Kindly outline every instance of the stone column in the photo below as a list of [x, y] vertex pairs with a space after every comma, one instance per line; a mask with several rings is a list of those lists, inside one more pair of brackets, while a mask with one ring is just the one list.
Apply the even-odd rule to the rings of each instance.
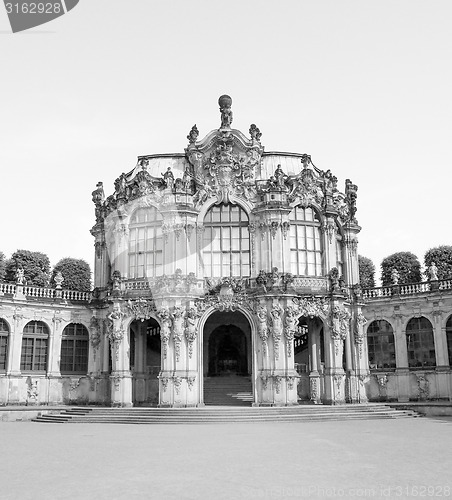
[[345, 374], [342, 366], [343, 352], [344, 347], [343, 342], [345, 335], [349, 335], [349, 331], [344, 330], [345, 325], [343, 323], [347, 321], [346, 312], [344, 308], [340, 306], [338, 302], [332, 301], [331, 312], [331, 324], [324, 324], [325, 352], [326, 363], [324, 380], [325, 382], [325, 402], [331, 404], [345, 404]]
[[436, 372], [437, 392], [436, 397], [444, 399], [450, 397], [449, 381], [450, 375], [450, 369], [448, 365], [448, 357], [447, 340], [445, 328], [442, 328], [443, 319], [441, 310], [435, 310], [433, 313], [433, 330], [435, 350], [436, 360]]
[[394, 334], [396, 354], [396, 369], [398, 393], [398, 402], [408, 402], [410, 395], [410, 373], [408, 365], [407, 342], [405, 333], [402, 329], [402, 322], [403, 316], [397, 312], [394, 316], [395, 320]]
[[315, 404], [321, 403], [321, 392], [320, 375], [318, 370], [319, 358], [319, 350], [320, 335], [319, 335], [321, 326], [317, 325], [313, 320], [308, 320], [308, 331], [310, 346], [310, 371], [309, 376], [310, 396], [310, 400]]
[[16, 312], [13, 316], [12, 326], [8, 345], [8, 364], [6, 373], [8, 380], [7, 399], [6, 404], [16, 405], [24, 402], [20, 400], [20, 386], [21, 372], [20, 368], [23, 328], [27, 321], [21, 313]]
[[109, 325], [109, 336], [111, 344], [113, 369], [110, 377], [111, 385], [111, 402], [112, 406], [125, 407], [132, 406], [132, 383], [130, 369], [129, 357], [130, 349], [128, 336], [124, 329], [123, 319], [125, 315], [121, 310], [120, 304], [117, 302], [113, 304], [113, 311], [108, 315]]

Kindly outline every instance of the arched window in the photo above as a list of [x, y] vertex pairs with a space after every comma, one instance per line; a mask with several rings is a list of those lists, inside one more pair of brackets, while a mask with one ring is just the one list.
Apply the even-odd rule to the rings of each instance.
[[396, 364], [395, 347], [393, 329], [389, 322], [385, 320], [375, 320], [368, 326], [367, 333], [369, 363], [370, 369], [396, 369]]
[[129, 278], [138, 278], [159, 276], [163, 274], [163, 249], [162, 226], [162, 217], [159, 211], [154, 207], [136, 209], [131, 219], [129, 230]]
[[303, 208], [300, 206], [294, 208], [290, 215], [290, 237], [291, 259], [291, 273], [295, 275], [308, 276], [319, 276], [323, 275], [323, 255], [320, 234], [320, 221], [315, 211], [311, 208]]
[[413, 318], [407, 323], [406, 333], [408, 356], [409, 368], [436, 367], [435, 349], [432, 325], [428, 319], [424, 317], [420, 317], [418, 318]]
[[447, 345], [449, 360], [449, 366], [452, 366], [452, 314], [448, 319], [446, 325], [446, 333]]
[[204, 232], [203, 251], [204, 273], [205, 277], [221, 277], [225, 276], [244, 277], [250, 276], [250, 253], [249, 220], [245, 211], [237, 205], [225, 205], [213, 206], [207, 213], [204, 220]]
[[7, 362], [8, 343], [9, 333], [9, 329], [8, 325], [6, 321], [0, 318], [0, 371], [6, 370]]
[[85, 326], [77, 323], [69, 323], [64, 329], [62, 335], [60, 366], [61, 373], [87, 373], [88, 367], [89, 335]]
[[21, 353], [21, 360], [20, 369], [23, 371], [46, 371], [47, 367], [48, 347], [49, 330], [46, 324], [40, 321], [30, 321], [24, 328], [23, 333]]

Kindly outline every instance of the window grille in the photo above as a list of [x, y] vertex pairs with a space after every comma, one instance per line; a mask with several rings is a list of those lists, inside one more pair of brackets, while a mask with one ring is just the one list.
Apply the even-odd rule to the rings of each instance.
[[424, 317], [417, 318], [413, 318], [408, 322], [406, 330], [406, 336], [408, 356], [408, 363], [410, 368], [432, 368], [436, 367], [435, 349], [432, 325], [428, 319]]
[[84, 325], [76, 323], [70, 323], [63, 330], [61, 347], [60, 368], [61, 373], [87, 373], [88, 367], [89, 339], [88, 331]]
[[220, 205], [212, 207], [207, 213], [204, 220], [203, 253], [204, 273], [205, 277], [221, 277], [225, 276], [250, 277], [250, 251], [249, 220], [245, 211], [237, 205]]
[[8, 325], [6, 321], [0, 318], [0, 371], [6, 370], [7, 365], [8, 345], [9, 333], [9, 329]]
[[390, 323], [385, 320], [374, 320], [368, 327], [367, 334], [369, 365], [371, 369], [392, 370], [396, 368], [396, 359], [393, 329]]
[[129, 277], [134, 278], [153, 277], [163, 275], [163, 248], [162, 225], [163, 220], [159, 211], [154, 207], [149, 208], [141, 208], [135, 211], [131, 219], [129, 230]]
[[323, 263], [323, 252], [320, 234], [320, 221], [315, 211], [311, 208], [303, 208], [299, 206], [293, 209], [290, 215], [290, 248], [291, 260], [290, 265], [292, 274], [300, 276], [321, 276], [324, 274]]
[[20, 367], [21, 371], [39, 371], [43, 372], [47, 370], [48, 352], [48, 341], [49, 333], [47, 325], [40, 321], [31, 321], [24, 327], [23, 334], [21, 352], [21, 360]]

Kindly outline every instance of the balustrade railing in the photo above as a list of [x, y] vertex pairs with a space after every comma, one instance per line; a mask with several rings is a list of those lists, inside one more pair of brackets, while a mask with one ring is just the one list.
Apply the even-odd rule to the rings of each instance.
[[9, 294], [14, 294], [16, 289], [16, 285], [15, 284], [7, 283], [0, 283], [0, 295]]
[[9, 294], [14, 295], [21, 291], [22, 295], [26, 297], [41, 299], [52, 299], [59, 298], [70, 301], [89, 302], [92, 296], [91, 292], [85, 292], [73, 290], [56, 289], [47, 287], [42, 287], [30, 285], [16, 285], [16, 284], [0, 282], [0, 295]]
[[414, 283], [402, 284], [364, 289], [363, 288], [362, 295], [364, 299], [384, 298], [396, 295], [404, 296], [437, 291], [452, 290], [452, 278], [443, 280]]

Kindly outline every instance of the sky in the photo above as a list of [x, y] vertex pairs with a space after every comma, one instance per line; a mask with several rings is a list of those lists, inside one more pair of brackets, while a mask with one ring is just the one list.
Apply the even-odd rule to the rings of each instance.
[[1, 230], [0, 249], [8, 257], [19, 248], [47, 253], [53, 265], [61, 258], [70, 256], [94, 262], [94, 240], [89, 231], [94, 224], [94, 207], [90, 196], [98, 181], [103, 181], [106, 194], [112, 194], [115, 177], [134, 168], [138, 155], [184, 152], [190, 127], [196, 123], [202, 137], [219, 126], [218, 96], [227, 93], [233, 98], [234, 127], [247, 134], [250, 123], [258, 124], [265, 150], [309, 153], [318, 169], [333, 171], [343, 192], [346, 178], [358, 185], [357, 218], [360, 225], [358, 252], [372, 259], [378, 270], [383, 258], [397, 251], [412, 251], [421, 260], [428, 249], [441, 244], [451, 245], [451, 165], [449, 148], [452, 130], [452, 32], [450, 28], [451, 0], [420, 1], [416, 0], [280, 0], [231, 0], [224, 2], [213, 0], [81, 0], [75, 8], [53, 22], [12, 35], [5, 9], [0, 4], [0, 86], [2, 101], [0, 116]]

